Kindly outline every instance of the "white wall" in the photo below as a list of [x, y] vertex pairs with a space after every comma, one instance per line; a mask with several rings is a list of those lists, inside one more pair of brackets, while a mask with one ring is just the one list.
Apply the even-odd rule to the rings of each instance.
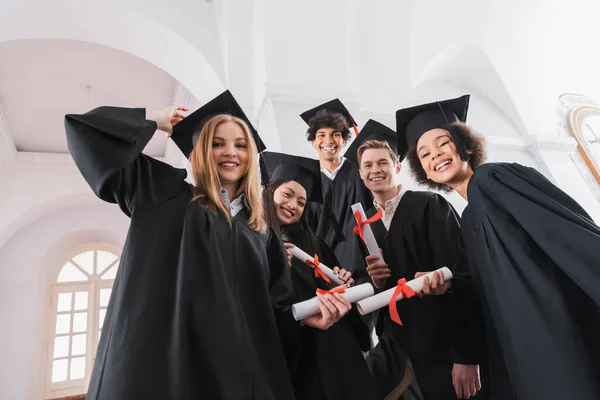
[[50, 283], [54, 280], [65, 252], [74, 247], [91, 242], [103, 242], [122, 247], [129, 221], [116, 206], [102, 204], [71, 207], [42, 216], [13, 235], [0, 252], [0, 319], [2, 327], [0, 331], [0, 353], [3, 359], [0, 365], [0, 399], [11, 399], [40, 400], [45, 373], [43, 363], [46, 355], [47, 335], [49, 321]]

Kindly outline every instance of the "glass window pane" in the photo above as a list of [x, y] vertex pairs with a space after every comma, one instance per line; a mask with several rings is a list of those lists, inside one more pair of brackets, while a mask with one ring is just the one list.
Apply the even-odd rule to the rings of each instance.
[[106, 280], [110, 280], [115, 279], [117, 273], [118, 267], [118, 263], [112, 267], [105, 273], [101, 276], [101, 279]]
[[93, 273], [94, 259], [94, 251], [88, 251], [73, 257], [73, 261], [90, 275], [94, 274]]
[[71, 315], [69, 314], [63, 314], [61, 315], [57, 315], [56, 324], [56, 328], [55, 333], [58, 334], [65, 334], [70, 332], [70, 325]]
[[600, 165], [600, 143], [596, 143], [598, 142], [591, 144], [592, 155], [597, 165]]
[[109, 302], [110, 297], [112, 290], [112, 288], [103, 288], [101, 289], [100, 290], [100, 306], [103, 307], [107, 307]]
[[102, 328], [103, 326], [104, 321], [106, 313], [106, 309], [101, 309], [99, 312], [99, 327]]
[[100, 343], [101, 331], [101, 329], [98, 333], [98, 345]]
[[76, 292], [75, 295], [75, 302], [74, 309], [77, 310], [87, 310], [88, 306], [88, 292], [86, 291], [84, 292]]
[[58, 276], [57, 282], [66, 282], [87, 281], [88, 277], [71, 263], [67, 262], [62, 268]]
[[85, 376], [85, 358], [83, 357], [77, 357], [79, 358], [75, 358], [71, 359], [71, 363], [70, 378], [71, 380], [78, 379], [83, 379]]
[[52, 374], [52, 382], [58, 382], [65, 381], [67, 380], [67, 376], [68, 360], [64, 359], [62, 360], [57, 360], [53, 361]]
[[59, 337], [55, 337], [54, 346], [54, 350], [53, 357], [55, 358], [64, 357], [68, 356], [69, 352], [69, 336], [63, 336]]
[[116, 261], [118, 257], [114, 254], [106, 251], [98, 251], [97, 254], [97, 274], [100, 274], [109, 267], [112, 263]]
[[85, 332], [87, 329], [87, 312], [82, 312], [84, 313], [75, 313], [74, 315], [73, 324], [73, 328], [72, 332]]
[[58, 293], [58, 298], [57, 311], [60, 312], [71, 311], [72, 293]]
[[86, 352], [86, 334], [81, 334], [77, 335], [73, 335], [72, 340], [71, 356], [72, 355], [84, 355]]

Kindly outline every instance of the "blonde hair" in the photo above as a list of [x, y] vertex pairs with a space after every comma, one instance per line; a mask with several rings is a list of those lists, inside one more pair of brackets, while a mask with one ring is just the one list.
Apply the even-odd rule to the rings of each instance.
[[221, 212], [230, 222], [231, 214], [219, 192], [220, 182], [212, 150], [212, 143], [216, 130], [223, 122], [234, 122], [243, 130], [248, 147], [248, 163], [234, 197], [236, 198], [243, 193], [250, 207], [250, 217], [248, 223], [249, 227], [258, 232], [265, 232], [267, 225], [264, 218], [260, 194], [260, 176], [257, 147], [246, 123], [239, 118], [226, 114], [219, 114], [209, 120], [203, 127], [199, 136], [198, 142], [192, 151], [189, 158], [191, 165], [192, 174], [197, 184], [192, 201], [196, 201], [214, 213]]
[[375, 140], [368, 140], [359, 147], [357, 151], [357, 159], [360, 168], [361, 160], [362, 156], [367, 149], [387, 149], [394, 164], [394, 165], [398, 164], [399, 160], [397, 155], [391, 148], [388, 142], [384, 140], [383, 141]]

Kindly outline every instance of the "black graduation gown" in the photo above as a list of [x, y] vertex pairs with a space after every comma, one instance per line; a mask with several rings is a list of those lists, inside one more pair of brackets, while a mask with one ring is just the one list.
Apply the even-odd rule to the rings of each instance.
[[[297, 333], [299, 345], [295, 348], [290, 365], [290, 370], [297, 400], [314, 400], [379, 399], [376, 388], [372, 380], [361, 350], [368, 350], [370, 343], [369, 330], [354, 307], [347, 315], [327, 330], [323, 331], [307, 326], [300, 327]], [[291, 272], [294, 289], [299, 302], [314, 297], [317, 288], [328, 290], [327, 283], [321, 278], [315, 278], [313, 269], [301, 261], [293, 258]], [[337, 265], [337, 259], [325, 243], [319, 240], [320, 251], [317, 253], [321, 262], [328, 266]]]
[[[465, 281], [457, 291], [452, 291], [443, 296], [416, 297], [398, 302], [398, 311], [404, 326], [398, 325], [390, 319], [388, 307], [379, 310], [377, 329], [380, 341], [367, 358], [370, 369], [380, 389], [382, 396], [390, 392], [401, 380], [404, 375], [406, 357], [410, 357], [424, 400], [456, 399], [452, 378], [452, 364], [482, 365], [482, 378], [486, 379], [485, 328], [474, 285]], [[385, 290], [394, 287], [400, 278], [413, 279], [416, 272], [430, 271], [446, 266], [453, 270], [458, 254], [458, 244], [460, 233], [459, 219], [454, 209], [442, 196], [430, 192], [406, 191], [397, 207], [388, 232], [381, 220], [372, 223], [371, 227], [384, 258], [392, 272], [392, 277], [387, 280]], [[354, 240], [355, 248], [355, 269], [363, 268], [358, 281], [371, 281], [365, 270], [366, 248], [359, 237]], [[477, 394], [477, 399], [487, 398], [487, 382], [482, 382], [483, 390]], [[366, 212], [368, 218], [377, 212], [373, 207]]]
[[492, 356], [505, 361], [519, 400], [556, 399], [600, 399], [600, 250], [600, 229], [577, 203], [535, 170], [518, 164], [490, 163], [477, 168], [469, 183], [467, 193], [469, 203], [463, 213], [464, 238], [470, 269], [482, 295], [484, 310], [490, 321], [490, 343], [499, 343]]
[[333, 181], [321, 172], [323, 197], [326, 205], [309, 202], [308, 215], [311, 227], [319, 238], [323, 240], [334, 252], [340, 263], [340, 267], [350, 271], [352, 264], [352, 230], [356, 222], [350, 206], [360, 202], [365, 210], [372, 206], [373, 197], [360, 178], [358, 166], [347, 158]]
[[278, 320], [290, 317], [284, 311], [294, 298], [282, 242], [265, 238], [234, 218], [230, 224], [223, 215], [213, 213], [192, 201], [190, 186], [184, 182], [185, 172], [140, 153], [156, 130], [156, 123], [145, 119], [145, 110], [102, 107], [81, 115], [67, 115], [65, 123], [69, 150], [85, 179], [101, 199], [118, 205], [132, 219], [108, 308], [86, 399], [118, 400], [123, 399], [293, 399], [294, 395], [277, 328]]

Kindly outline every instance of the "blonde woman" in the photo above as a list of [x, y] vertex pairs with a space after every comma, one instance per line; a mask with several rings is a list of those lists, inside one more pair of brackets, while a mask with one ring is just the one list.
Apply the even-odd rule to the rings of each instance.
[[[285, 248], [267, 229], [259, 196], [259, 175], [256, 143], [262, 144], [230, 93], [225, 92], [186, 118], [184, 107], [171, 106], [159, 112], [148, 113], [143, 109], [101, 107], [82, 115], [67, 115], [65, 124], [69, 149], [84, 178], [101, 199], [118, 205], [132, 219], [101, 335], [87, 399], [294, 399], [278, 328], [294, 322], [285, 309], [293, 302]], [[175, 125], [180, 124], [172, 136], [184, 153], [190, 152], [191, 168], [196, 187], [185, 183], [186, 173], [141, 153], [157, 129], [171, 134]], [[322, 298], [320, 314], [305, 323], [325, 330], [342, 315], [345, 305], [335, 298]], [[294, 338], [283, 338], [289, 347]]]

